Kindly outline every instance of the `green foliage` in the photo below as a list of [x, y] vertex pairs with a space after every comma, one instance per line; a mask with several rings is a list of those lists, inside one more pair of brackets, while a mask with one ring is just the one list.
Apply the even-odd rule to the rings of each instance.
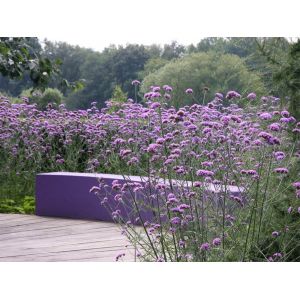
[[172, 43], [170, 44], [165, 44], [163, 49], [162, 56], [163, 59], [172, 60], [172, 59], [181, 57], [185, 52], [186, 51], [185, 46], [182, 45], [177, 43], [176, 41], [172, 41]]
[[116, 85], [113, 91], [112, 97], [108, 103], [108, 113], [110, 113], [118, 111], [121, 107], [121, 105], [127, 101], [128, 97], [127, 98], [127, 93], [124, 93], [122, 89], [119, 85]]
[[9, 97], [11, 96], [7, 93], [3, 91], [0, 91], [0, 97], [5, 97], [10, 99], [10, 102], [15, 104], [19, 103], [23, 103], [23, 100], [21, 98], [15, 97]]
[[[142, 84], [141, 92], [146, 92], [151, 85], [161, 85], [169, 84], [176, 90], [172, 95], [173, 103], [176, 107], [196, 102], [202, 103], [205, 86], [210, 90], [206, 94], [206, 100], [212, 99], [215, 91], [226, 93], [229, 90], [235, 90], [244, 95], [255, 90], [257, 94], [262, 94], [266, 91], [260, 78], [256, 73], [248, 71], [247, 67], [242, 59], [235, 55], [225, 54], [221, 54], [213, 52], [207, 53], [197, 53], [191, 54], [179, 59], [170, 62], [155, 72], [146, 76]], [[193, 98], [185, 93], [186, 88], [192, 88], [194, 91]]]
[[[52, 60], [47, 57], [43, 56], [43, 52], [37, 38], [32, 38], [20, 37], [16, 38], [2, 37], [0, 40], [0, 74], [12, 80], [20, 80], [25, 77], [27, 84], [25, 85], [44, 91], [55, 78], [63, 90], [67, 88], [75, 90], [82, 88], [82, 82], [69, 82], [68, 80], [61, 77], [60, 69], [62, 62], [59, 58]], [[9, 81], [4, 81], [4, 83], [9, 84]], [[29, 80], [31, 84], [28, 84]]]
[[43, 92], [37, 91], [38, 90], [33, 90], [29, 89], [22, 92], [21, 96], [28, 97], [31, 101], [33, 103], [37, 103], [39, 109], [46, 109], [47, 105], [51, 103], [57, 106], [62, 103], [64, 99], [63, 95], [58, 89], [48, 88]]
[[20, 200], [6, 199], [0, 199], [0, 213], [18, 213], [33, 214], [35, 210], [35, 201], [34, 197], [29, 196], [25, 196], [24, 198]]
[[41, 108], [45, 108], [46, 107], [48, 103], [54, 103], [57, 105], [61, 104], [63, 100], [63, 94], [57, 89], [47, 88], [43, 93], [39, 103], [39, 105]]
[[[111, 98], [115, 86], [119, 85], [124, 92], [127, 93], [129, 98], [134, 98], [135, 94], [135, 90], [131, 83], [134, 79], [138, 78], [139, 72], [143, 70], [144, 65], [150, 56], [146, 47], [138, 45], [129, 45], [125, 47], [118, 47], [112, 46], [105, 49], [102, 53], [92, 52], [87, 55], [83, 64], [80, 69], [82, 73], [81, 77], [86, 79], [86, 84], [84, 89], [76, 93], [69, 94], [66, 101], [68, 108], [73, 109], [81, 108], [84, 109], [89, 107], [91, 102], [96, 101], [103, 107], [105, 101]], [[157, 54], [155, 47], [149, 50], [153, 51]]]
[[32, 82], [34, 87], [38, 87], [43, 90], [48, 85], [52, 75], [59, 73], [59, 69], [60, 61], [51, 62], [48, 58], [42, 58], [39, 52], [37, 52], [28, 44], [29, 38], [0, 38], [0, 72], [3, 76], [7, 76], [12, 79], [20, 79], [25, 72], [29, 72], [30, 78]]
[[124, 93], [120, 86], [121, 85], [116, 85], [113, 91], [112, 97], [111, 100], [117, 102], [122, 103], [126, 102], [127, 98], [127, 93]]
[[260, 41], [257, 41], [257, 44], [261, 53], [267, 60], [273, 68], [273, 80], [276, 84], [285, 94], [289, 96], [289, 107], [292, 114], [298, 119], [300, 119], [300, 39], [297, 39], [297, 41], [288, 45], [284, 54], [278, 55], [278, 49], [286, 41], [282, 38], [277, 38], [272, 44], [268, 43], [264, 40]]
[[[144, 79], [166, 66], [171, 61], [176, 63], [189, 54], [204, 52], [208, 54], [213, 51], [219, 55], [230, 54], [236, 55], [244, 61], [244, 65], [253, 76], [259, 75], [266, 89], [266, 93], [279, 97], [286, 96], [287, 84], [282, 80], [277, 80], [278, 69], [287, 70], [289, 48], [291, 44], [286, 38], [256, 38], [250, 37], [220, 38], [212, 37], [203, 39], [197, 44], [186, 47], [174, 41], [162, 47], [154, 44], [149, 46], [130, 44], [124, 47], [112, 45], [101, 52], [70, 45], [62, 42], [56, 43], [45, 40], [43, 50], [37, 38], [17, 38], [13, 39], [1, 38], [2, 44], [9, 43], [12, 50], [11, 57], [25, 61], [21, 65], [26, 65], [27, 48], [31, 62], [28, 66], [28, 70], [23, 66], [21, 79], [17, 80], [18, 70], [15, 63], [9, 66], [10, 58], [2, 59], [7, 53], [7, 46], [2, 46], [2, 56], [0, 55], [5, 70], [11, 70], [11, 77], [0, 76], [0, 90], [5, 92], [10, 96], [16, 97], [25, 89], [40, 86], [60, 89], [66, 98], [66, 104], [69, 109], [85, 109], [90, 107], [90, 103], [96, 101], [100, 107], [105, 107], [104, 102], [112, 97], [114, 86], [119, 85], [129, 98], [135, 98], [135, 90], [130, 81], [136, 79]], [[201, 99], [203, 85], [208, 85], [211, 81], [202, 79], [197, 88]], [[228, 87], [227, 83], [220, 82], [225, 78], [220, 76], [218, 88]], [[298, 98], [297, 93], [288, 93], [291, 99]], [[264, 55], [258, 45], [265, 45], [264, 50], [268, 55]], [[208, 77], [215, 77], [214, 68]], [[275, 59], [280, 64], [272, 64]], [[186, 81], [187, 86], [190, 86], [190, 82]], [[33, 68], [30, 72], [29, 65]], [[141, 99], [140, 93], [137, 100]], [[27, 47], [21, 47], [25, 43]], [[283, 71], [281, 78], [285, 76]], [[296, 105], [297, 101], [290, 105]], [[206, 99], [210, 96], [208, 92]], [[33, 80], [38, 84], [33, 84]]]
[[169, 61], [166, 59], [160, 57], [156, 57], [154, 58], [150, 58], [146, 63], [143, 70], [140, 72], [138, 77], [143, 78], [144, 78], [148, 75], [156, 71], [166, 65]]

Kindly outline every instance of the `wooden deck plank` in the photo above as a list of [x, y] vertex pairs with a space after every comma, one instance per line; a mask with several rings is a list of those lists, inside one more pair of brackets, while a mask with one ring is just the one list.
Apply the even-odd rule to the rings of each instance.
[[[100, 241], [96, 243], [91, 243], [71, 244], [67, 244], [55, 246], [44, 245], [38, 244], [34, 247], [28, 245], [26, 246], [21, 246], [17, 248], [14, 246], [9, 245], [6, 249], [6, 251], [10, 256], [21, 255], [32, 255], [36, 254], [55, 253], [63, 252], [68, 251], [93, 250], [97, 250], [102, 251], [108, 249], [119, 247], [124, 247], [124, 249], [129, 248], [130, 245], [124, 240], [107, 240], [103, 242]], [[0, 257], [3, 257], [0, 252]], [[5, 249], [0, 249], [3, 251]], [[4, 255], [7, 256], [7, 254]]]
[[0, 261], [65, 261], [115, 261], [115, 257], [120, 253], [126, 253], [123, 261], [134, 261], [134, 249], [129, 243], [125, 236], [121, 235], [120, 229], [116, 224], [105, 222], [41, 217], [30, 215], [16, 215], [0, 214]]
[[32, 224], [26, 224], [17, 226], [0, 228], [0, 241], [2, 236], [12, 233], [28, 233], [33, 232], [37, 233], [43, 231], [53, 231], [51, 232], [60, 231], [67, 231], [78, 232], [90, 230], [94, 230], [95, 229], [99, 231], [113, 230], [117, 230], [115, 226], [109, 225], [100, 224], [96, 223], [84, 222], [80, 224], [71, 224], [68, 220], [68, 222], [57, 224], [53, 223], [48, 224], [47, 222]]
[[101, 236], [102, 238], [111, 236], [115, 236], [120, 235], [120, 231], [116, 229], [100, 230], [95, 229], [93, 230], [88, 230], [79, 232], [68, 228], [62, 230], [62, 229], [55, 232], [47, 230], [41, 230], [37, 232], [22, 232], [3, 234], [0, 238], [0, 243], [4, 243], [4, 242], [9, 240], [14, 239], [21, 243], [22, 240], [33, 239], [40, 239], [42, 240], [50, 238], [56, 238], [56, 240], [70, 239], [74, 238], [78, 240], [81, 239], [87, 239]]

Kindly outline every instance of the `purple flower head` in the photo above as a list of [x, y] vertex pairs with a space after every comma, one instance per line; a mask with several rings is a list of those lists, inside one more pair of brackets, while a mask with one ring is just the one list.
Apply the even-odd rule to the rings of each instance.
[[184, 248], [185, 246], [185, 241], [184, 241], [180, 239], [179, 242], [179, 246], [180, 248]]
[[189, 88], [187, 89], [186, 89], [185, 93], [188, 94], [192, 94], [193, 93], [193, 89]]
[[117, 261], [118, 261], [123, 257], [125, 256], [125, 253], [121, 253], [117, 255], [115, 259]]
[[167, 93], [166, 94], [165, 92], [164, 97], [166, 100], [170, 100], [171, 99], [171, 95]]
[[160, 91], [160, 87], [158, 86], [153, 86], [152, 88], [152, 92], [154, 92], [155, 93]]
[[167, 185], [163, 183], [159, 183], [155, 185], [155, 189], [160, 190], [165, 190], [167, 187]]
[[117, 209], [118, 210], [113, 211], [112, 214], [112, 218], [115, 219], [116, 219], [120, 216], [121, 212], [121, 211]]
[[161, 146], [159, 144], [153, 143], [149, 145], [147, 149], [147, 152], [150, 153], [157, 153], [158, 150]]
[[260, 118], [264, 120], [268, 120], [272, 119], [272, 114], [271, 114], [267, 112], [263, 112], [265, 113], [261, 113], [259, 116]]
[[286, 168], [280, 167], [282, 168], [276, 168], [275, 167], [274, 172], [281, 174], [287, 174], [288, 173], [288, 169]]
[[209, 167], [213, 166], [213, 162], [209, 161], [203, 161], [205, 162], [201, 162], [201, 165], [205, 167]]
[[188, 125], [187, 127], [189, 131], [193, 131], [197, 130], [197, 126], [193, 124]]
[[281, 151], [278, 151], [274, 153], [274, 158], [275, 156], [276, 160], [282, 160], [286, 157], [285, 153]]
[[64, 164], [64, 159], [60, 158], [61, 159], [57, 159], [56, 162], [58, 164]]
[[281, 253], [274, 253], [273, 256], [274, 261], [275, 260], [279, 260], [283, 257]]
[[165, 203], [169, 204], [167, 205], [177, 203], [178, 201], [173, 193], [169, 193], [171, 194], [168, 194], [167, 198], [167, 202]]
[[120, 184], [118, 180], [114, 180], [112, 183], [112, 189], [117, 191], [121, 189], [122, 185]]
[[287, 211], [290, 215], [293, 209], [292, 207], [289, 207]]
[[156, 262], [165, 262], [164, 258], [162, 257], [158, 257], [156, 260]]
[[150, 108], [153, 109], [155, 109], [161, 107], [161, 104], [158, 102], [154, 102], [150, 104]]
[[226, 99], [230, 99], [228, 100], [235, 98], [241, 98], [241, 96], [238, 92], [234, 91], [229, 91], [226, 95]]
[[281, 111], [281, 116], [285, 118], [287, 118], [291, 115], [290, 114], [288, 111], [284, 110], [285, 111]]
[[179, 205], [179, 209], [182, 210], [189, 209], [190, 207], [190, 206], [184, 203]]
[[215, 238], [215, 240], [214, 238], [212, 242], [213, 246], [215, 246], [216, 247], [221, 245], [221, 239], [219, 238]]
[[166, 139], [165, 141], [165, 138], [157, 138], [156, 143], [161, 145], [165, 143]]
[[295, 188], [297, 189], [295, 190], [299, 190], [300, 188], [300, 181], [296, 182], [295, 182], [291, 185]]
[[163, 88], [166, 92], [170, 92], [174, 89], [172, 87], [168, 85], [164, 85]]
[[179, 207], [173, 207], [175, 208], [171, 208], [172, 213], [173, 212], [182, 213], [185, 211]]
[[121, 150], [120, 151], [120, 155], [123, 159], [126, 155], [127, 156], [133, 152], [129, 149], [123, 149]]
[[252, 92], [253, 93], [249, 93], [247, 96], [248, 101], [249, 100], [253, 100], [256, 99], [256, 94]]
[[199, 169], [196, 173], [197, 176], [204, 177], [210, 177], [214, 176], [214, 172], [213, 171], [205, 170], [200, 169], [200, 171]]
[[132, 83], [132, 85], [136, 86], [140, 85], [140, 81], [138, 80], [133, 80]]
[[206, 242], [206, 243], [201, 244], [200, 246], [200, 250], [204, 252], [211, 250], [210, 249], [210, 244]]
[[171, 218], [170, 222], [172, 223], [170, 224], [176, 225], [181, 224], [181, 219], [178, 217], [173, 217], [174, 218]]
[[258, 175], [257, 171], [255, 170], [250, 170], [252, 169], [248, 170], [244, 170], [244, 169], [239, 172], [242, 174], [248, 175], [252, 175], [253, 176]]
[[290, 118], [288, 118], [282, 117], [282, 119], [281, 117], [279, 121], [282, 123], [289, 123], [290, 122]]
[[279, 123], [273, 123], [268, 126], [271, 131], [278, 131], [276, 132], [280, 131], [280, 127], [281, 128]]
[[244, 204], [242, 198], [241, 198], [237, 196], [231, 196], [230, 198], [240, 205], [240, 206], [244, 206]]
[[215, 97], [219, 99], [223, 99], [224, 97], [222, 93], [217, 93], [216, 92]]
[[277, 231], [273, 231], [272, 234], [273, 237], [278, 237], [279, 236], [279, 232]]
[[91, 193], [98, 193], [101, 189], [99, 187], [95, 186], [94, 186], [88, 191]]
[[127, 165], [130, 165], [128, 166], [133, 165], [134, 165], [138, 163], [139, 161], [140, 160], [136, 157], [132, 157], [127, 163]]

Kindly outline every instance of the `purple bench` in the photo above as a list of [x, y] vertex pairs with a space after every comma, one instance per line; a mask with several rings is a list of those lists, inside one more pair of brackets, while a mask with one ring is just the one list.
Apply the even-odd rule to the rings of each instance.
[[[54, 172], [52, 173], [41, 173], [36, 176], [36, 214], [40, 216], [46, 216], [70, 218], [81, 219], [99, 220], [104, 221], [113, 221], [112, 217], [105, 207], [101, 205], [98, 197], [93, 193], [89, 192], [92, 186], [98, 186], [101, 177], [109, 187], [114, 180], [119, 180], [121, 184], [125, 182], [124, 177], [120, 175], [83, 173], [61, 172]], [[138, 176], [126, 176], [126, 179], [141, 183], [145, 182], [146, 178], [142, 178]], [[234, 194], [240, 194], [241, 191], [236, 186], [227, 186], [227, 189]], [[143, 218], [149, 220], [153, 214], [149, 209], [142, 212]], [[211, 185], [206, 189], [217, 194], [222, 191], [222, 185], [218, 191], [215, 186]], [[120, 208], [122, 214], [129, 213], [126, 208]], [[127, 207], [130, 211], [130, 200], [128, 200]], [[179, 182], [172, 181], [176, 184]]]

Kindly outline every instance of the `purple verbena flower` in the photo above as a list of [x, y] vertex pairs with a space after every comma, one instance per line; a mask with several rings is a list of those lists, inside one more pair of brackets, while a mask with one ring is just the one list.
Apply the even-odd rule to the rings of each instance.
[[223, 99], [224, 97], [222, 93], [217, 93], [216, 92], [215, 97], [219, 99]]
[[170, 224], [177, 225], [181, 223], [181, 219], [178, 217], [174, 217], [172, 218], [171, 218], [170, 222], [172, 223]]
[[287, 174], [288, 173], [288, 169], [283, 167], [279, 168], [275, 168], [274, 171], [275, 172], [281, 174]]
[[200, 171], [199, 169], [196, 173], [197, 176], [204, 177], [210, 177], [214, 176], [214, 172], [212, 171], [200, 169]]
[[123, 257], [125, 256], [125, 253], [121, 253], [117, 255], [115, 259], [117, 261], [118, 261]]
[[201, 244], [200, 246], [200, 250], [205, 252], [210, 250], [210, 244], [206, 242], [206, 243]]
[[297, 189], [295, 190], [299, 190], [300, 188], [300, 181], [296, 182], [295, 182], [291, 185], [295, 188]]
[[226, 98], [226, 99], [230, 99], [228, 100], [236, 98], [241, 98], [241, 96], [238, 92], [234, 91], [229, 91], [228, 93], [227, 91]]
[[253, 100], [256, 99], [256, 94], [252, 92], [253, 93], [249, 93], [247, 96], [248, 101], [249, 100]]
[[212, 242], [213, 246], [215, 246], [216, 247], [221, 245], [221, 239], [219, 238], [214, 238]]
[[132, 83], [132, 85], [136, 86], [140, 85], [140, 81], [138, 80], [133, 80]]

